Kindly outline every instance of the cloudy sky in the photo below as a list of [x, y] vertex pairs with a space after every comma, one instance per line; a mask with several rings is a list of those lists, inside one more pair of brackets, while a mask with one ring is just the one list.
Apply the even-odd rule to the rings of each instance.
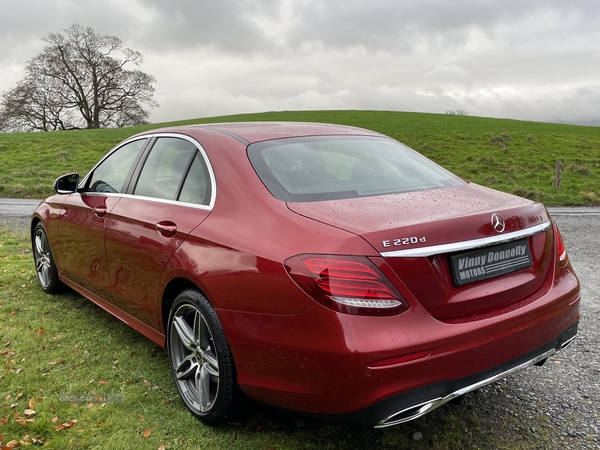
[[465, 110], [469, 115], [541, 121], [600, 125], [600, 0], [169, 0], [0, 0], [0, 93], [10, 89], [23, 77], [24, 63], [41, 52], [45, 44], [39, 38], [75, 24], [92, 27], [97, 33], [118, 36], [126, 46], [145, 55], [140, 69], [156, 77], [156, 99], [161, 106], [151, 111], [150, 120], [155, 122], [249, 112], [319, 109], [367, 109], [443, 113], [449, 110]]

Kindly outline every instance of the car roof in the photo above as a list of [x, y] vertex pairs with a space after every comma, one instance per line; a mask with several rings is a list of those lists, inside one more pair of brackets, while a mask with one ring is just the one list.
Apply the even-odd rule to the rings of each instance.
[[247, 144], [261, 141], [285, 138], [312, 136], [348, 135], [361, 136], [383, 136], [382, 134], [361, 128], [349, 126], [320, 123], [298, 122], [232, 122], [228, 123], [223, 123], [201, 124], [169, 128], [151, 131], [152, 133], [169, 132], [180, 132], [186, 134], [194, 134], [192, 130], [210, 130], [219, 132], [233, 137]]

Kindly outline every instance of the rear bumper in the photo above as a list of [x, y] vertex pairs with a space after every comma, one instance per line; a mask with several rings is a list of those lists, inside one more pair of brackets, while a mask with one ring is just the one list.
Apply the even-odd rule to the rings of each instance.
[[[576, 335], [579, 318], [579, 283], [570, 270], [564, 270], [554, 286], [544, 297], [516, 304], [494, 315], [457, 323], [445, 323], [434, 319], [417, 305], [399, 316], [381, 317], [355, 316], [332, 312], [317, 303], [301, 314], [294, 316], [274, 316], [221, 310], [217, 312], [224, 327], [236, 364], [239, 385], [248, 396], [267, 403], [327, 420], [365, 426], [383, 427], [414, 419], [465, 393], [541, 361], [562, 348]], [[415, 358], [402, 360], [405, 355], [420, 355]]]
[[439, 382], [393, 396], [360, 411], [345, 414], [333, 415], [308, 414], [310, 416], [323, 420], [361, 426], [372, 426], [376, 428], [382, 428], [399, 424], [421, 417], [448, 402], [460, 396], [492, 383], [536, 364], [541, 365], [549, 357], [568, 346], [576, 336], [578, 322], [563, 331], [554, 341], [537, 349], [503, 364], [467, 377], [457, 380]]

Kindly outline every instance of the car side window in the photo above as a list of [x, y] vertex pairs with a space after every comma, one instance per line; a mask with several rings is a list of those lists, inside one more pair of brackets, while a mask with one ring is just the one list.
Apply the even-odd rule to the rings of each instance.
[[113, 152], [96, 167], [89, 178], [86, 191], [91, 192], [116, 193], [120, 192], [131, 168], [139, 152], [146, 142], [146, 139], [139, 139], [124, 145]]
[[201, 205], [209, 205], [212, 193], [209, 172], [205, 162], [198, 152], [197, 152], [184, 182], [179, 197], [179, 201]]
[[167, 137], [163, 138], [158, 138], [146, 160], [142, 169], [133, 194], [136, 195], [175, 201], [178, 191], [181, 181], [188, 170], [192, 157], [196, 152], [196, 147], [190, 142], [186, 140], [176, 138]]

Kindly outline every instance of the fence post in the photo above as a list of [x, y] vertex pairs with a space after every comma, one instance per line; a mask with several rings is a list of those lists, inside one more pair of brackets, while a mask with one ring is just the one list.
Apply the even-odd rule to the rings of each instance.
[[561, 187], [561, 181], [562, 165], [561, 161], [556, 161], [556, 189], [560, 189]]

